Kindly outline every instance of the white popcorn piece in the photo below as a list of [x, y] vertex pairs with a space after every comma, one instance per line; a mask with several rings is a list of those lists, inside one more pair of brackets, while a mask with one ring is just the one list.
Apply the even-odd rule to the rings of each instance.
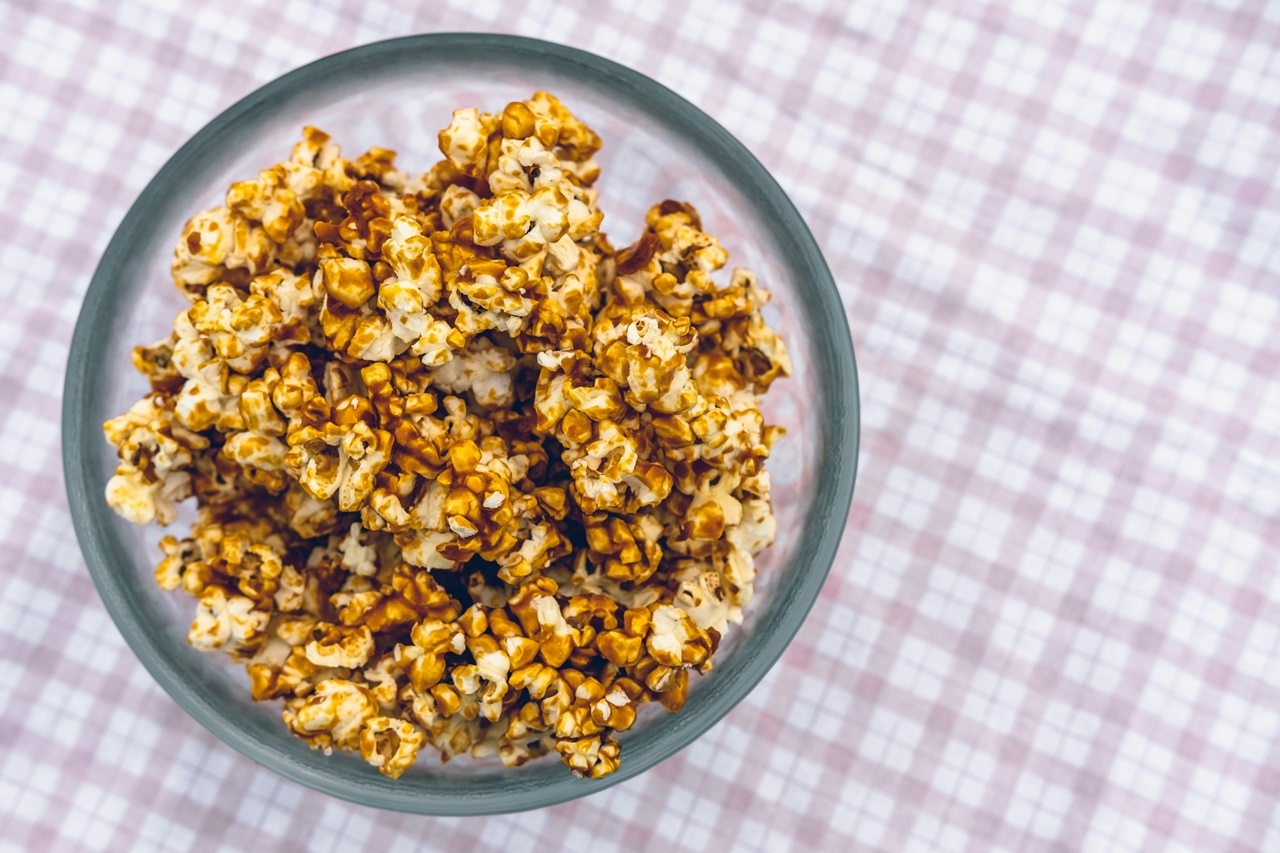
[[508, 351], [495, 346], [488, 339], [476, 338], [463, 349], [455, 352], [452, 359], [431, 373], [431, 382], [438, 389], [454, 394], [459, 394], [470, 391], [478, 404], [486, 409], [491, 410], [510, 405], [512, 398], [512, 371], [516, 363], [515, 357]]
[[368, 689], [361, 685], [339, 678], [331, 678], [318, 683], [309, 697], [295, 709], [286, 709], [285, 716], [286, 724], [297, 734], [327, 752], [336, 746], [347, 751], [359, 748], [361, 734], [367, 722], [376, 715], [377, 705]]
[[193, 647], [203, 651], [220, 649], [232, 654], [252, 653], [265, 640], [265, 631], [270, 618], [268, 613], [256, 610], [253, 600], [239, 595], [229, 595], [220, 587], [207, 587], [200, 597], [196, 617], [189, 631], [188, 640]]

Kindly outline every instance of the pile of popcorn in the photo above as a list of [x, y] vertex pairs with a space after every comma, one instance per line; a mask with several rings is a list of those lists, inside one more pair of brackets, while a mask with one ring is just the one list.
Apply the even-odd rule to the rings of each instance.
[[129, 522], [171, 524], [179, 502], [194, 496], [197, 516], [186, 537], [165, 536], [156, 576], [164, 590], [183, 589], [198, 601], [189, 643], [245, 663], [255, 700], [283, 699], [285, 725], [314, 748], [355, 751], [389, 777], [401, 776], [427, 742], [446, 760], [465, 752], [517, 765], [555, 750], [576, 774], [598, 779], [620, 765], [616, 733], [630, 728], [643, 701], [677, 712], [686, 700], [690, 670], [707, 671], [723, 634], [753, 596], [754, 556], [773, 542], [775, 528], [764, 461], [781, 429], [764, 424], [756, 397], [791, 370], [785, 346], [760, 316], [769, 295], [746, 269], [713, 281], [728, 256], [690, 205], [666, 200], [647, 212], [647, 229], [633, 245], [615, 252], [602, 232], [596, 194], [598, 136], [551, 95], [541, 92], [496, 114], [462, 108], [438, 137], [444, 159], [418, 178], [396, 169], [393, 151], [377, 148], [349, 161], [322, 131], [307, 127], [288, 160], [230, 187], [224, 205], [198, 213], [185, 226], [174, 254], [173, 277], [190, 302], [167, 339], [132, 354], [153, 391], [103, 428], [121, 460], [105, 491], [108, 504]]

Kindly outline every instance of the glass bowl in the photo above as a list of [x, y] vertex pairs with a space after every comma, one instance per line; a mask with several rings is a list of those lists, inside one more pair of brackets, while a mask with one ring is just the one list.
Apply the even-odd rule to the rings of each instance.
[[[365, 805], [422, 814], [473, 815], [543, 807], [593, 793], [641, 773], [689, 744], [733, 708], [777, 661], [819, 594], [841, 537], [855, 481], [859, 406], [853, 350], [840, 296], [814, 239], [786, 195], [756, 159], [721, 126], [683, 98], [641, 74], [581, 50], [531, 39], [491, 34], [430, 34], [373, 43], [313, 62], [260, 88], [215, 118], [179, 150], [148, 185], [124, 218], [97, 267], [76, 326], [64, 388], [63, 445], [68, 494], [77, 532], [91, 575], [112, 618], [143, 664], [180, 705], [219, 738], [260, 764], [309, 787]], [[633, 729], [622, 734], [622, 767], [599, 782], [574, 778], [554, 755], [512, 769], [468, 757], [440, 766], [428, 753], [399, 780], [386, 779], [357, 757], [313, 751], [286, 731], [278, 702], [253, 703], [242, 667], [221, 655], [196, 653], [184, 640], [195, 607], [188, 596], [160, 591], [153, 578], [160, 528], [132, 526], [109, 511], [102, 493], [116, 461], [100, 425], [147, 392], [145, 382], [130, 366], [130, 347], [164, 338], [185, 302], [172, 285], [168, 266], [183, 223], [193, 212], [220, 203], [229, 183], [285, 158], [305, 123], [323, 128], [352, 156], [374, 144], [396, 149], [405, 171], [423, 171], [438, 158], [436, 135], [455, 108], [472, 105], [494, 111], [539, 89], [552, 91], [602, 136], [600, 195], [608, 234], [619, 247], [637, 239], [647, 207], [665, 198], [689, 200], [730, 253], [730, 265], [752, 267], [774, 296], [766, 315], [788, 343], [796, 371], [762, 399], [765, 416], [788, 429], [769, 461], [778, 526], [777, 543], [759, 558], [758, 592], [743, 625], [730, 631], [709, 675], [693, 678], [686, 707], [676, 715], [648, 706]]]

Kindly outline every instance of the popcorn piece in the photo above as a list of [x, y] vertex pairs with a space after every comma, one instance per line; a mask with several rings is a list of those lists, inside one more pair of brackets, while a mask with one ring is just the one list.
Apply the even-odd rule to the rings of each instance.
[[646, 641], [646, 648], [654, 660], [662, 666], [675, 667], [700, 664], [710, 652], [711, 643], [705, 632], [697, 626], [689, 616], [678, 608], [670, 605], [663, 605], [656, 608], [653, 612], [651, 633]]
[[169, 394], [178, 392], [184, 383], [184, 379], [173, 363], [173, 346], [176, 337], [171, 334], [169, 338], [150, 347], [144, 346], [135, 347], [132, 352], [132, 361], [135, 368], [147, 378], [153, 391]]
[[319, 637], [306, 644], [305, 654], [308, 660], [315, 666], [352, 669], [361, 667], [368, 662], [375, 648], [372, 633], [367, 626], [360, 626], [353, 629], [332, 625], [328, 625], [318, 628]]
[[430, 380], [435, 387], [446, 392], [458, 394], [470, 391], [479, 405], [490, 410], [510, 405], [513, 399], [511, 373], [516, 363], [515, 357], [506, 350], [496, 347], [486, 339], [477, 338], [468, 344], [465, 348], [454, 353], [452, 359], [432, 372]]
[[250, 679], [252, 697], [259, 701], [295, 694], [304, 696], [318, 683], [336, 674], [333, 670], [317, 668], [307, 660], [300, 646], [314, 625], [314, 620], [306, 616], [275, 616], [269, 625], [267, 640], [245, 667]]
[[699, 571], [692, 578], [681, 581], [673, 603], [688, 614], [698, 627], [705, 630], [714, 630], [721, 634], [726, 631], [728, 623], [740, 621], [741, 608], [729, 599], [721, 584], [721, 573], [714, 571]]
[[432, 251], [431, 239], [423, 234], [417, 221], [409, 216], [397, 216], [392, 222], [389, 236], [383, 247], [383, 254], [393, 276], [382, 282], [378, 292], [378, 305], [386, 314], [395, 337], [406, 346], [413, 346], [416, 354], [422, 354], [422, 339], [432, 333], [440, 321], [425, 311], [437, 301], [441, 292], [442, 282], [439, 264]]
[[343, 624], [364, 624], [377, 634], [393, 631], [408, 631], [419, 619], [449, 623], [456, 619], [461, 610], [458, 602], [436, 583], [429, 571], [418, 569], [403, 563], [392, 572], [389, 584], [384, 584], [370, 595], [356, 595], [340, 614]]
[[232, 184], [227, 195], [227, 207], [248, 219], [260, 222], [268, 237], [276, 243], [283, 243], [301, 223], [305, 217], [305, 209], [290, 183], [290, 173], [282, 163], [263, 171], [256, 180], [242, 181]]
[[328, 753], [335, 747], [351, 751], [360, 748], [363, 730], [368, 722], [375, 717], [377, 705], [370, 691], [361, 685], [338, 677], [320, 682], [306, 700], [294, 700], [287, 705], [284, 715], [286, 725], [299, 737], [311, 745]]
[[[504, 765], [511, 767], [521, 766], [531, 760], [542, 756], [554, 749], [556, 741], [551, 733], [536, 731], [517, 736], [508, 731], [507, 735], [501, 741], [499, 751], [500, 757]], [[525, 707], [537, 707], [531, 704]]]
[[662, 557], [662, 549], [658, 543], [663, 527], [650, 515], [637, 515], [631, 521], [621, 516], [598, 513], [584, 516], [584, 530], [591, 557], [601, 564], [606, 576], [619, 580], [643, 582], [655, 573]]
[[575, 740], [557, 740], [556, 748], [561, 754], [563, 762], [579, 777], [600, 778], [616, 770], [620, 763], [620, 747], [616, 739], [609, 738], [603, 739], [599, 735]]
[[361, 535], [362, 529], [359, 523], [353, 522], [342, 542], [341, 547], [342, 558], [341, 563], [343, 567], [354, 574], [367, 577], [376, 574], [378, 569], [378, 557], [376, 548], [361, 541]]
[[447, 159], [463, 173], [472, 176], [480, 175], [486, 166], [489, 135], [498, 129], [499, 120], [487, 113], [481, 113], [472, 107], [455, 111], [450, 125], [439, 133], [439, 147]]
[[221, 649], [234, 656], [241, 656], [252, 653], [265, 640], [265, 631], [269, 618], [269, 614], [254, 609], [254, 602], [245, 596], [229, 595], [219, 587], [208, 587], [200, 597], [197, 614], [188, 634], [188, 640], [192, 646], [202, 651]]
[[313, 286], [312, 277], [293, 274], [283, 269], [276, 269], [254, 278], [250, 283], [250, 293], [267, 301], [279, 315], [271, 339], [276, 343], [306, 344], [312, 340], [314, 322], [313, 315], [322, 298]]
[[358, 510], [373, 491], [377, 474], [389, 463], [393, 438], [387, 431], [371, 429], [363, 420], [350, 424], [328, 424], [325, 428], [303, 427], [289, 437], [291, 447], [285, 458], [285, 467], [314, 499], [324, 501], [336, 496], [339, 510], [346, 512]]
[[481, 199], [471, 190], [459, 184], [451, 184], [442, 192], [439, 204], [443, 223], [445, 229], [451, 229], [457, 221], [470, 217], [481, 203]]
[[338, 256], [323, 259], [320, 263], [320, 280], [329, 296], [349, 308], [360, 308], [375, 292], [371, 267], [366, 263], [357, 259]]
[[249, 481], [261, 486], [272, 492], [282, 491], [288, 485], [284, 474], [286, 445], [278, 438], [245, 431], [232, 434], [224, 444], [221, 453], [240, 467]]
[[449, 685], [439, 684], [426, 694], [417, 693], [408, 688], [402, 694], [403, 703], [412, 717], [424, 728], [428, 741], [440, 751], [442, 764], [471, 749], [480, 741], [482, 733], [482, 720], [459, 713], [461, 702], [457, 689]]
[[411, 634], [413, 646], [397, 645], [394, 652], [397, 665], [405, 671], [414, 690], [422, 692], [436, 685], [445, 674], [445, 655], [449, 653], [459, 654], [465, 647], [465, 637], [457, 626], [437, 619], [428, 619], [420, 622], [413, 627]]
[[668, 414], [685, 411], [696, 402], [697, 394], [684, 355], [694, 347], [695, 339], [688, 318], [673, 319], [659, 309], [647, 308], [626, 312], [616, 319], [599, 323], [593, 330], [601, 369], [621, 387], [626, 389], [625, 397], [628, 403], [641, 412], [653, 407], [655, 411]]
[[136, 524], [144, 524], [154, 520], [165, 526], [176, 518], [176, 503], [190, 495], [190, 474], [185, 470], [194, 462], [194, 455], [210, 446], [208, 439], [187, 429], [178, 421], [171, 397], [161, 394], [153, 394], [135, 403], [127, 413], [105, 423], [104, 432], [108, 441], [116, 447], [121, 462], [106, 488], [106, 501], [119, 514]]
[[[521, 527], [516, 537], [519, 542], [519, 547], [509, 551], [498, 558], [499, 570], [498, 575], [505, 583], [516, 584], [519, 580], [545, 568], [556, 558], [566, 553], [568, 544], [553, 525], [544, 522], [528, 523], [527, 519], [521, 519]], [[494, 501], [501, 493], [494, 492], [489, 500]]]
[[525, 583], [509, 601], [509, 607], [519, 620], [525, 634], [539, 644], [539, 655], [545, 664], [552, 667], [559, 667], [567, 660], [574, 647], [581, 642], [581, 632], [568, 624], [555, 597], [556, 585], [552, 580], [544, 577]]
[[491, 722], [497, 722], [503, 710], [503, 700], [509, 690], [507, 680], [511, 665], [510, 659], [492, 636], [480, 636], [468, 639], [467, 646], [475, 662], [477, 672], [484, 684], [480, 702], [480, 715]]
[[288, 526], [297, 535], [306, 538], [315, 538], [324, 536], [332, 532], [338, 525], [337, 506], [331, 501], [318, 501], [295, 483], [291, 482], [283, 497], [288, 515]]
[[366, 721], [360, 735], [360, 750], [362, 757], [382, 774], [394, 779], [399, 777], [413, 764], [424, 741], [424, 737], [420, 730], [408, 721], [378, 715]]
[[642, 506], [650, 506], [662, 501], [671, 491], [671, 477], [662, 467], [640, 459], [637, 444], [615, 424], [606, 421], [597, 427], [597, 438], [585, 446], [569, 466], [574, 478], [574, 497], [585, 512], [622, 509], [626, 506], [623, 487], [630, 489]]
[[217, 207], [199, 213], [186, 223], [174, 253], [172, 272], [176, 286], [190, 297], [197, 296], [205, 286], [227, 276], [228, 272], [240, 270], [255, 274], [265, 271], [275, 250], [275, 245], [264, 229], [226, 207]]

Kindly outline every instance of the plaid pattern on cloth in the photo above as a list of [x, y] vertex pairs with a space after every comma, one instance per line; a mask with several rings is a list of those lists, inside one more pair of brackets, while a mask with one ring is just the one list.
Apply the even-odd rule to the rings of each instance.
[[[0, 574], [0, 849], [249, 849], [736, 850], [1280, 851], [1280, 35], [1280, 4], [1261, 0], [1119, 0], [679, 2], [283, 0], [181, 4], [164, 0], [17, 0], [0, 6]], [[222, 745], [171, 702], [132, 656], [99, 603], [73, 536], [59, 473], [59, 390], [73, 324], [93, 266], [127, 207], [171, 152], [222, 108], [290, 68], [339, 49], [408, 32], [497, 29], [569, 43], [629, 64], [674, 88], [727, 126], [772, 170], [809, 221], [841, 286], [863, 377], [862, 470], [842, 549], [817, 607], [781, 662], [741, 706], [693, 746], [644, 775], [593, 797], [540, 812], [479, 819], [432, 819], [383, 813], [327, 798], [271, 775]]]

